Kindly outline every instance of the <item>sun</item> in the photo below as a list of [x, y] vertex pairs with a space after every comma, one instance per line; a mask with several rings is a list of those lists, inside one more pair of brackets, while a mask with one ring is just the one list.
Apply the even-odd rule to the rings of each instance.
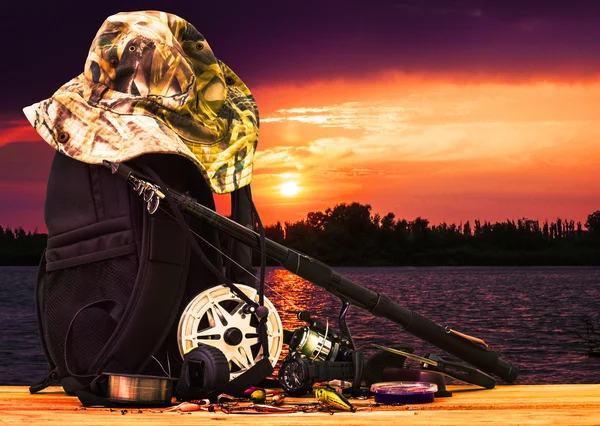
[[287, 197], [292, 197], [296, 195], [300, 192], [300, 188], [297, 183], [298, 182], [292, 181], [288, 181], [278, 186], [281, 193], [281, 194]]

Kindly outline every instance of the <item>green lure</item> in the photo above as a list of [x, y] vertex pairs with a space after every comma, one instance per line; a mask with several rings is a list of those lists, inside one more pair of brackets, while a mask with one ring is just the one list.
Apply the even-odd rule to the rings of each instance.
[[264, 404], [266, 400], [266, 391], [262, 389], [257, 389], [251, 393], [250, 398], [251, 401], [256, 404]]
[[341, 394], [332, 389], [326, 388], [317, 388], [315, 391], [315, 396], [320, 406], [332, 409], [355, 412], [356, 410], [354, 406]]

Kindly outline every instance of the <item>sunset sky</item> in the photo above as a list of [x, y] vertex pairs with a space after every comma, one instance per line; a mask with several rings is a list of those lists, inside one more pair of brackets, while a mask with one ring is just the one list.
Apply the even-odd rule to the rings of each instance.
[[[22, 3], [1, 6], [3, 51], [1, 63], [2, 91], [0, 98], [0, 225], [45, 231], [43, 208], [46, 182], [53, 149], [41, 140], [22, 114], [23, 107], [51, 96], [58, 87], [81, 72], [93, 37], [106, 17], [120, 11], [151, 9], [174, 13], [190, 21], [206, 37], [216, 56], [229, 65], [247, 84], [257, 99], [262, 120], [252, 190], [263, 224], [302, 220], [309, 211], [321, 211], [338, 203], [355, 201], [372, 205], [372, 212], [413, 220], [419, 216], [436, 223], [457, 223], [478, 219], [492, 221], [523, 218], [554, 221], [558, 217], [584, 222], [589, 214], [600, 209], [600, 24], [600, 2], [587, 1], [439, 0], [301, 1], [143, 2], [110, 0], [83, 7], [82, 3], [50, 2], [35, 9]], [[219, 209], [227, 214], [227, 197], [218, 196]]]

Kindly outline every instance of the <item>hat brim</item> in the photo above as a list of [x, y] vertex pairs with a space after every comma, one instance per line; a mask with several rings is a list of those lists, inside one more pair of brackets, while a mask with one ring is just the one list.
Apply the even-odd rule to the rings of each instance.
[[79, 161], [91, 164], [102, 164], [103, 159], [114, 162], [124, 162], [145, 154], [176, 154], [186, 157], [196, 165], [213, 191], [218, 194], [228, 193], [246, 185], [251, 181], [256, 134], [231, 135], [224, 150], [222, 141], [209, 144], [185, 141], [163, 121], [143, 110], [127, 114], [119, 113], [88, 103], [84, 94], [90, 90], [86, 85], [85, 77], [80, 75], [63, 86], [50, 98], [24, 108], [24, 113], [31, 124], [45, 141], [56, 150]]

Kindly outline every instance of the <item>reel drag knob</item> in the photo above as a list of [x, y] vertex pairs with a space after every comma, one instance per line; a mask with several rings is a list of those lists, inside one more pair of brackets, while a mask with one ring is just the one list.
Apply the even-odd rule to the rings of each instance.
[[256, 314], [258, 318], [266, 318], [269, 314], [269, 309], [263, 305], [264, 306], [258, 306], [256, 309]]

